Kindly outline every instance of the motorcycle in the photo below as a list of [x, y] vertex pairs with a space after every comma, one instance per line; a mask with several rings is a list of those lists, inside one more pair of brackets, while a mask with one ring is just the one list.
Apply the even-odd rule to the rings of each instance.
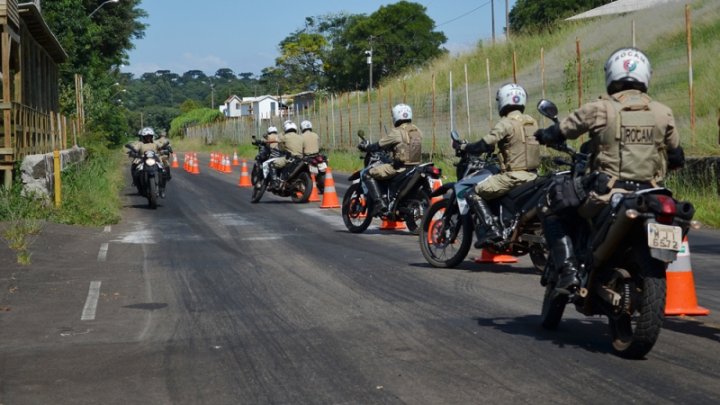
[[265, 142], [257, 140], [253, 134], [252, 139], [252, 145], [257, 146], [258, 148], [258, 153], [256, 154], [254, 164], [251, 173], [251, 184], [254, 186], [264, 178], [263, 169], [263, 163], [271, 158], [277, 158], [281, 156], [281, 153], [279, 149], [269, 147]]
[[[139, 194], [147, 198], [149, 207], [153, 209], [157, 208], [158, 197], [165, 198], [165, 176], [163, 167], [160, 158], [155, 151], [149, 150], [143, 153], [139, 158], [139, 162], [133, 165], [133, 177], [136, 187], [138, 188]], [[136, 157], [138, 151], [133, 151]]]
[[[431, 194], [431, 198], [441, 198], [428, 209], [423, 218], [419, 238], [422, 254], [430, 265], [440, 268], [451, 268], [457, 266], [466, 258], [471, 246], [475, 227], [481, 226], [481, 219], [477, 218], [465, 199], [466, 193], [483, 180], [492, 175], [501, 172], [497, 156], [489, 152], [485, 156], [467, 153], [458, 148], [455, 152], [461, 159], [456, 165], [458, 182], [443, 184]], [[533, 264], [538, 271], [543, 271], [546, 262], [547, 250], [537, 206], [553, 176], [558, 174], [554, 173], [549, 175], [539, 176], [533, 181], [520, 185], [501, 197], [487, 201], [498, 223], [502, 240], [483, 247], [494, 254], [509, 254], [515, 256], [529, 255]], [[459, 144], [460, 138], [456, 131], [451, 131], [452, 144]], [[557, 160], [558, 165], [566, 162]]]
[[307, 161], [311, 175], [315, 176], [316, 185], [320, 194], [324, 193], [325, 178], [327, 169], [327, 163], [328, 161], [326, 156], [319, 153], [317, 154], [308, 155], [304, 158], [308, 160]]
[[302, 158], [289, 158], [287, 166], [283, 168], [288, 174], [284, 179], [279, 173], [273, 178], [269, 178], [270, 170], [270, 164], [278, 158], [276, 157], [270, 157], [262, 163], [262, 175], [253, 186], [253, 190], [251, 198], [251, 203], [258, 203], [266, 191], [270, 192], [281, 197], [290, 197], [294, 203], [306, 203], [309, 199], [312, 192], [313, 185], [307, 161]]
[[[560, 322], [566, 305], [573, 304], [578, 312], [588, 316], [603, 315], [608, 317], [613, 350], [621, 357], [638, 359], [650, 352], [657, 340], [663, 323], [666, 292], [665, 274], [668, 264], [675, 260], [684, 238], [690, 229], [699, 227], [699, 223], [692, 220], [694, 208], [691, 203], [674, 199], [671, 191], [663, 187], [646, 188], [638, 187], [633, 191], [612, 194], [608, 205], [592, 220], [579, 220], [570, 234], [579, 266], [580, 287], [569, 295], [555, 290], [560, 271], [554, 264], [551, 250], [541, 282], [545, 289], [541, 317], [542, 327], [554, 330]], [[539, 112], [557, 123], [557, 107], [547, 99], [538, 103]], [[584, 179], [584, 171], [572, 170], [568, 177]], [[583, 160], [588, 155], [576, 154], [574, 160]]]
[[[366, 151], [364, 155], [364, 168], [353, 173], [348, 179], [352, 183], [344, 195], [341, 207], [341, 214], [346, 228], [353, 233], [362, 233], [368, 228], [374, 217], [392, 221], [404, 221], [409, 231], [416, 234], [425, 211], [429, 205], [429, 196], [432, 191], [430, 180], [440, 179], [441, 171], [432, 162], [420, 164], [408, 169], [385, 181], [379, 181], [382, 197], [386, 199], [390, 214], [385, 216], [378, 212], [374, 209], [374, 203], [368, 194], [368, 190], [363, 180], [363, 174], [374, 166], [385, 163], [389, 163], [390, 159], [385, 151]], [[358, 136], [365, 141], [363, 132], [358, 130]]]

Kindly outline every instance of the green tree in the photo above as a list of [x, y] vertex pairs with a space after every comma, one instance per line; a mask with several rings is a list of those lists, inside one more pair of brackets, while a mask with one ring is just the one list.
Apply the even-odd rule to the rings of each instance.
[[517, 0], [509, 15], [509, 23], [511, 32], [531, 33], [551, 30], [557, 22], [576, 14], [612, 2], [612, 0]]

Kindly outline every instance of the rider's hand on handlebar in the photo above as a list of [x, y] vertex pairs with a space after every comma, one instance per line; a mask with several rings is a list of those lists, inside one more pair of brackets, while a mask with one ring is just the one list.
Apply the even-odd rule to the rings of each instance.
[[458, 150], [464, 150], [465, 146], [467, 145], [467, 141], [465, 140], [460, 140], [458, 141], [454, 140], [453, 139], [452, 144], [453, 149]]
[[538, 142], [543, 145], [550, 145], [557, 144], [563, 141], [563, 137], [558, 125], [553, 125], [547, 128], [537, 130], [534, 135]]
[[357, 146], [357, 147], [359, 150], [364, 152], [368, 150], [367, 149], [369, 145], [369, 141], [365, 140], [362, 140]]

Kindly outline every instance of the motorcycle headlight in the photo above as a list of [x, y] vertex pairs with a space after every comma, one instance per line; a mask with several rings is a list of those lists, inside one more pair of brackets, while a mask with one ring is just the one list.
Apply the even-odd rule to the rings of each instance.
[[146, 159], [146, 163], [148, 166], [152, 166], [156, 164], [156, 160], [152, 158], [148, 158], [150, 159]]

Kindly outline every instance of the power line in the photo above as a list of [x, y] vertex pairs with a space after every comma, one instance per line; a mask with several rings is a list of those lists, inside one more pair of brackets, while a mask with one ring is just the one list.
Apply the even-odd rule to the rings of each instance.
[[490, 4], [492, 0], [489, 0], [489, 1], [459, 16], [451, 19], [440, 24], [436, 25], [436, 28], [450, 23], [455, 21], [468, 15], [473, 13], [478, 10]]

